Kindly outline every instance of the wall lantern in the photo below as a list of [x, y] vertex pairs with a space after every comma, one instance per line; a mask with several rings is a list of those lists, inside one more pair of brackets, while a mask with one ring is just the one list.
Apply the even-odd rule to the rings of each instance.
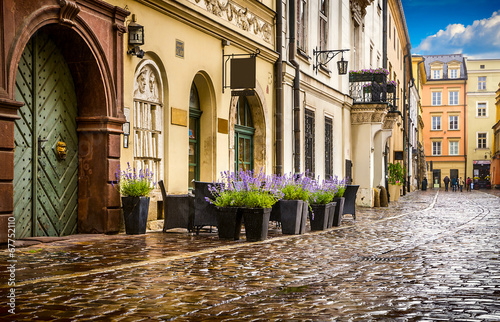
[[[342, 53], [341, 60], [337, 62], [338, 71], [339, 75], [343, 75], [347, 74], [348, 68], [348, 61], [343, 59], [343, 52], [348, 51], [350, 49], [332, 50], [319, 50], [313, 49], [313, 54], [315, 58], [315, 64], [313, 64], [313, 70], [317, 73], [320, 66], [326, 67], [326, 66], [334, 57], [340, 53]], [[324, 55], [320, 58], [324, 58], [320, 61], [319, 60], [320, 55]]]
[[132, 22], [129, 23], [128, 28], [128, 45], [134, 47], [126, 52], [129, 54], [134, 55], [140, 58], [144, 58], [144, 52], [139, 46], [144, 44], [144, 27], [141, 25], [136, 23], [136, 17], [134, 13], [132, 16]]

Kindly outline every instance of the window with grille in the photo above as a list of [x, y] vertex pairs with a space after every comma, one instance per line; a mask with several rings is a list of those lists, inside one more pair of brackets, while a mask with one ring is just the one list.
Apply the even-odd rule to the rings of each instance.
[[439, 69], [435, 69], [433, 70], [432, 71], [432, 79], [440, 79], [441, 77], [441, 70]]
[[487, 115], [487, 110], [486, 103], [478, 103], [477, 106], [477, 117], [486, 117]]
[[305, 154], [305, 170], [309, 172], [309, 176], [314, 177], [315, 175], [315, 160], [314, 156], [315, 148], [315, 112], [307, 109], [305, 111], [305, 140], [304, 144]]
[[459, 142], [457, 141], [450, 141], [449, 144], [449, 155], [459, 155]]
[[441, 155], [441, 142], [439, 141], [435, 141], [433, 142], [432, 143], [432, 155], [436, 156]]
[[450, 69], [450, 73], [449, 78], [454, 79], [458, 78], [458, 69]]
[[333, 176], [333, 121], [330, 117], [325, 117], [325, 178], [329, 178], [329, 177]]
[[478, 133], [477, 136], [477, 148], [479, 149], [483, 149], [487, 148], [487, 133]]
[[431, 129], [434, 130], [441, 130], [441, 116], [432, 116], [432, 125]]
[[449, 116], [449, 130], [458, 130], [459, 128], [458, 119], [459, 121], [459, 119], [458, 115], [452, 115], [454, 116]]
[[438, 106], [442, 104], [441, 101], [441, 92], [432, 92], [432, 105], [434, 106]]

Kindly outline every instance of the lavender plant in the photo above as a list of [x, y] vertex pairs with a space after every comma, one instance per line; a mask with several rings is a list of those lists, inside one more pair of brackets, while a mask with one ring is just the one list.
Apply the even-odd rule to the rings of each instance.
[[138, 197], [145, 196], [149, 196], [149, 194], [154, 188], [156, 184], [153, 180], [153, 173], [146, 169], [144, 171], [141, 169], [138, 171], [130, 166], [130, 163], [127, 163], [128, 168], [122, 171], [119, 168], [115, 174], [116, 181], [116, 185], [112, 181], [112, 185], [119, 191], [122, 196]]

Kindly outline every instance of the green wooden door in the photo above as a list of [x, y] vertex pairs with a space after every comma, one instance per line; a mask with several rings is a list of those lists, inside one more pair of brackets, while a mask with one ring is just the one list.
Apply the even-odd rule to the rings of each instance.
[[[27, 44], [19, 64], [16, 79], [16, 100], [26, 103], [19, 111], [20, 119], [16, 121], [15, 138], [14, 215], [16, 219], [16, 234], [17, 238], [33, 236], [61, 236], [77, 233], [78, 143], [76, 128], [77, 105], [74, 86], [69, 69], [61, 53], [48, 36], [38, 32]], [[57, 142], [65, 142], [67, 150], [66, 159], [61, 158], [57, 152]]]

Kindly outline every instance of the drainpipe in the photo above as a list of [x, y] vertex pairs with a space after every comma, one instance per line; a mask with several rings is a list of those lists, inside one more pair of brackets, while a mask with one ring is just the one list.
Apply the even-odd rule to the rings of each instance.
[[282, 5], [282, 0], [276, 0], [276, 10], [277, 14], [276, 19], [276, 46], [279, 56], [275, 64], [275, 75], [276, 97], [275, 124], [275, 138], [276, 142], [275, 151], [275, 174], [282, 175], [283, 173], [283, 97], [283, 87], [282, 76], [283, 72], [282, 57], [283, 45], [282, 47], [283, 39], [282, 32], [283, 28]]
[[300, 67], [298, 62], [296, 59], [296, 11], [296, 0], [291, 0], [289, 8], [289, 60], [295, 69], [295, 77], [293, 83], [293, 107], [294, 129], [294, 173], [300, 173], [300, 157], [301, 159], [300, 150]]
[[[410, 105], [407, 106], [406, 101], [406, 94], [408, 91], [408, 102], [410, 102], [410, 93], [409, 89], [414, 86], [412, 81], [409, 86], [406, 82], [406, 73], [407, 67], [406, 62], [407, 58], [411, 64], [411, 45], [407, 43], [407, 53], [403, 59], [403, 80], [404, 84], [403, 99], [403, 149], [406, 150], [406, 157], [403, 163], [406, 163], [405, 171], [406, 171], [405, 181], [406, 183], [403, 189], [403, 195], [410, 191], [410, 180], [408, 180], [408, 170], [410, 162], [410, 155], [409, 146], [410, 148], [409, 137], [410, 124], [409, 115]], [[410, 79], [413, 79], [412, 70], [410, 67]]]
[[382, 51], [383, 49], [383, 54], [382, 58], [383, 68], [387, 69], [387, 17], [387, 0], [383, 0], [383, 33], [382, 37], [383, 41], [383, 46]]
[[[423, 179], [426, 175], [426, 170], [423, 175], [420, 170], [420, 165], [421, 159], [420, 154], [420, 150], [418, 145], [420, 141], [419, 134], [419, 128], [420, 124], [418, 115], [419, 111], [418, 109], [417, 114], [417, 139], [416, 137], [417, 145], [417, 152], [418, 150], [417, 158], [417, 162], [418, 170], [417, 168], [418, 177], [417, 186], [418, 188], [420, 184]], [[419, 95], [420, 100], [421, 98], [419, 89], [420, 87], [420, 81], [419, 83], [420, 75], [420, 70], [419, 68], [420, 64], [424, 62], [424, 60], [423, 60], [417, 63], [417, 85], [418, 83], [417, 91]]]

